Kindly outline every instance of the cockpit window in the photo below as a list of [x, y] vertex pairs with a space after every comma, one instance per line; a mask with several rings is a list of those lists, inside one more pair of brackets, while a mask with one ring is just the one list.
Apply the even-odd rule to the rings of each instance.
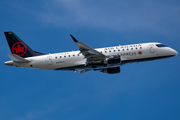
[[156, 44], [157, 47], [168, 47], [166, 45], [160, 44]]

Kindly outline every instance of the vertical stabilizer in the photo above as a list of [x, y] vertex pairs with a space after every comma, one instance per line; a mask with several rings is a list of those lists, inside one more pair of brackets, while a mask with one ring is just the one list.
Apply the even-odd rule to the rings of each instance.
[[5, 35], [11, 51], [12, 53], [13, 54], [23, 57], [23, 58], [28, 57], [43, 55], [44, 54], [40, 53], [34, 51], [25, 43], [17, 36], [12, 32], [11, 31], [9, 32], [4, 32]]

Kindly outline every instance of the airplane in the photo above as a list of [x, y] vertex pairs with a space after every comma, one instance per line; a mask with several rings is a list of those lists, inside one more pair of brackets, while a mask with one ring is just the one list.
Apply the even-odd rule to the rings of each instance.
[[90, 71], [90, 70], [99, 71], [103, 73], [113, 74], [122, 72], [121, 71], [120, 66], [129, 63], [148, 61], [172, 57], [177, 55], [179, 53], [178, 52], [171, 48], [161, 43], [156, 42], [137, 44], [126, 45], [120, 46], [122, 45], [111, 47], [109, 47], [94, 49], [82, 42], [79, 42], [74, 36], [70, 35], [73, 40], [78, 47], [79, 47], [79, 51], [64, 52], [60, 53], [50, 54], [45, 54], [32, 50], [30, 47], [11, 31], [4, 32], [4, 33], [10, 48], [12, 54], [8, 54], [8, 56], [13, 60], [3, 63], [6, 65], [11, 66], [42, 69], [51, 70], [71, 70], [75, 72], [79, 71], [79, 75], [80, 74]]

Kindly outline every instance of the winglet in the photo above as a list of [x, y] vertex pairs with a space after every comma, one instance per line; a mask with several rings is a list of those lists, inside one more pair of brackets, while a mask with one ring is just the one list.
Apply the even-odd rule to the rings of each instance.
[[15, 62], [30, 62], [30, 61], [21, 57], [14, 54], [8, 54], [9, 57]]
[[70, 35], [74, 41], [74, 42], [78, 42], [71, 34]]

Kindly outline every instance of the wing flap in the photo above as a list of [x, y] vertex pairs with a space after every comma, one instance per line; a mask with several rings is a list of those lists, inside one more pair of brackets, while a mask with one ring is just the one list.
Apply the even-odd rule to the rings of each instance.
[[81, 70], [78, 74], [80, 74], [90, 71], [92, 69], [85, 69]]

